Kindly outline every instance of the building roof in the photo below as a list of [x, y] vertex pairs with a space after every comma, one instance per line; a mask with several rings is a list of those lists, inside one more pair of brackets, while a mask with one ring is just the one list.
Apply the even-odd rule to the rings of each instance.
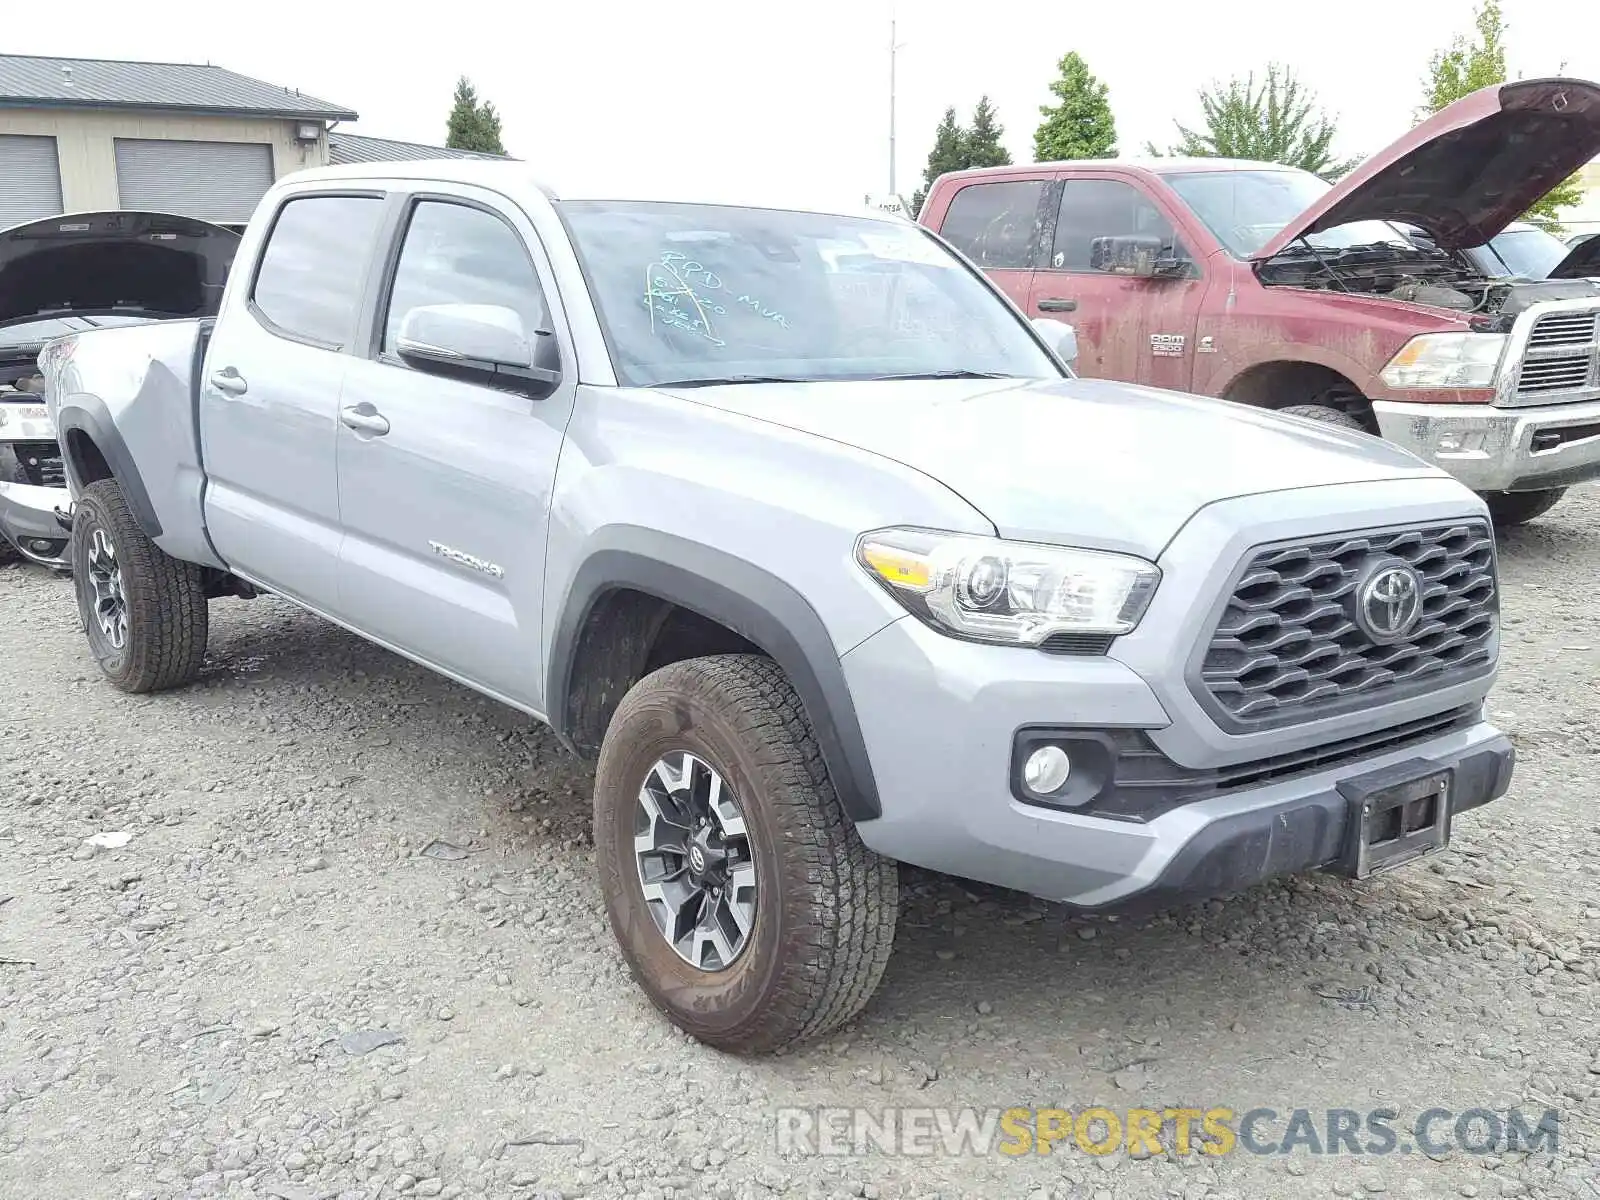
[[360, 135], [330, 129], [328, 136], [330, 165], [438, 159], [469, 159], [495, 161], [503, 160], [503, 156]]
[[211, 65], [0, 55], [0, 107], [138, 108], [233, 116], [267, 116], [294, 119], [355, 120], [358, 113], [324, 100]]

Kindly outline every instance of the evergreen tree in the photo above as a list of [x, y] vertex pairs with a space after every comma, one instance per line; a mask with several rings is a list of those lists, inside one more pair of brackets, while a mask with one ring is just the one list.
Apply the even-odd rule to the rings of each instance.
[[476, 92], [467, 77], [463, 76], [458, 79], [448, 120], [446, 146], [450, 148], [500, 155], [506, 154], [501, 138], [501, 121], [492, 104], [479, 100]]
[[1049, 85], [1058, 103], [1039, 108], [1043, 119], [1034, 136], [1035, 160], [1041, 162], [1091, 158], [1113, 157], [1116, 153], [1116, 135], [1114, 118], [1109, 104], [1107, 87], [1091, 73], [1083, 59], [1075, 52], [1068, 52], [1058, 62], [1059, 77]]

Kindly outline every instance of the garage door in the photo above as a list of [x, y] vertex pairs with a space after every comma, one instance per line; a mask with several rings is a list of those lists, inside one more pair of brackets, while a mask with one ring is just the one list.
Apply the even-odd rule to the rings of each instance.
[[115, 139], [115, 152], [121, 207], [184, 215], [219, 223], [246, 222], [260, 198], [274, 182], [272, 146], [258, 143], [166, 140]]
[[56, 141], [52, 136], [0, 135], [0, 229], [42, 217], [60, 214], [63, 209]]

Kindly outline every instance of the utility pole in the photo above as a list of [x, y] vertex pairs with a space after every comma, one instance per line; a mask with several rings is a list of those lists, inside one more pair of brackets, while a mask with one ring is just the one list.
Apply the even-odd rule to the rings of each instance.
[[896, 63], [897, 51], [905, 44], [896, 42], [896, 21], [891, 18], [889, 86], [889, 194], [898, 195], [896, 184], [896, 140], [895, 119], [896, 97]]

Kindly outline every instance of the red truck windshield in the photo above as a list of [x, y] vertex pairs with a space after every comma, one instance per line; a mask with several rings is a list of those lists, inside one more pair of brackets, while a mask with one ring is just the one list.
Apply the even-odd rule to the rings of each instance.
[[[1164, 180], [1235, 257], [1246, 258], [1255, 253], [1300, 213], [1322, 196], [1332, 185], [1308, 172], [1288, 168], [1280, 170], [1181, 171], [1162, 174]], [[1384, 242], [1411, 245], [1399, 230], [1385, 221], [1359, 221], [1314, 234], [1308, 239], [1318, 247], [1333, 249]]]

